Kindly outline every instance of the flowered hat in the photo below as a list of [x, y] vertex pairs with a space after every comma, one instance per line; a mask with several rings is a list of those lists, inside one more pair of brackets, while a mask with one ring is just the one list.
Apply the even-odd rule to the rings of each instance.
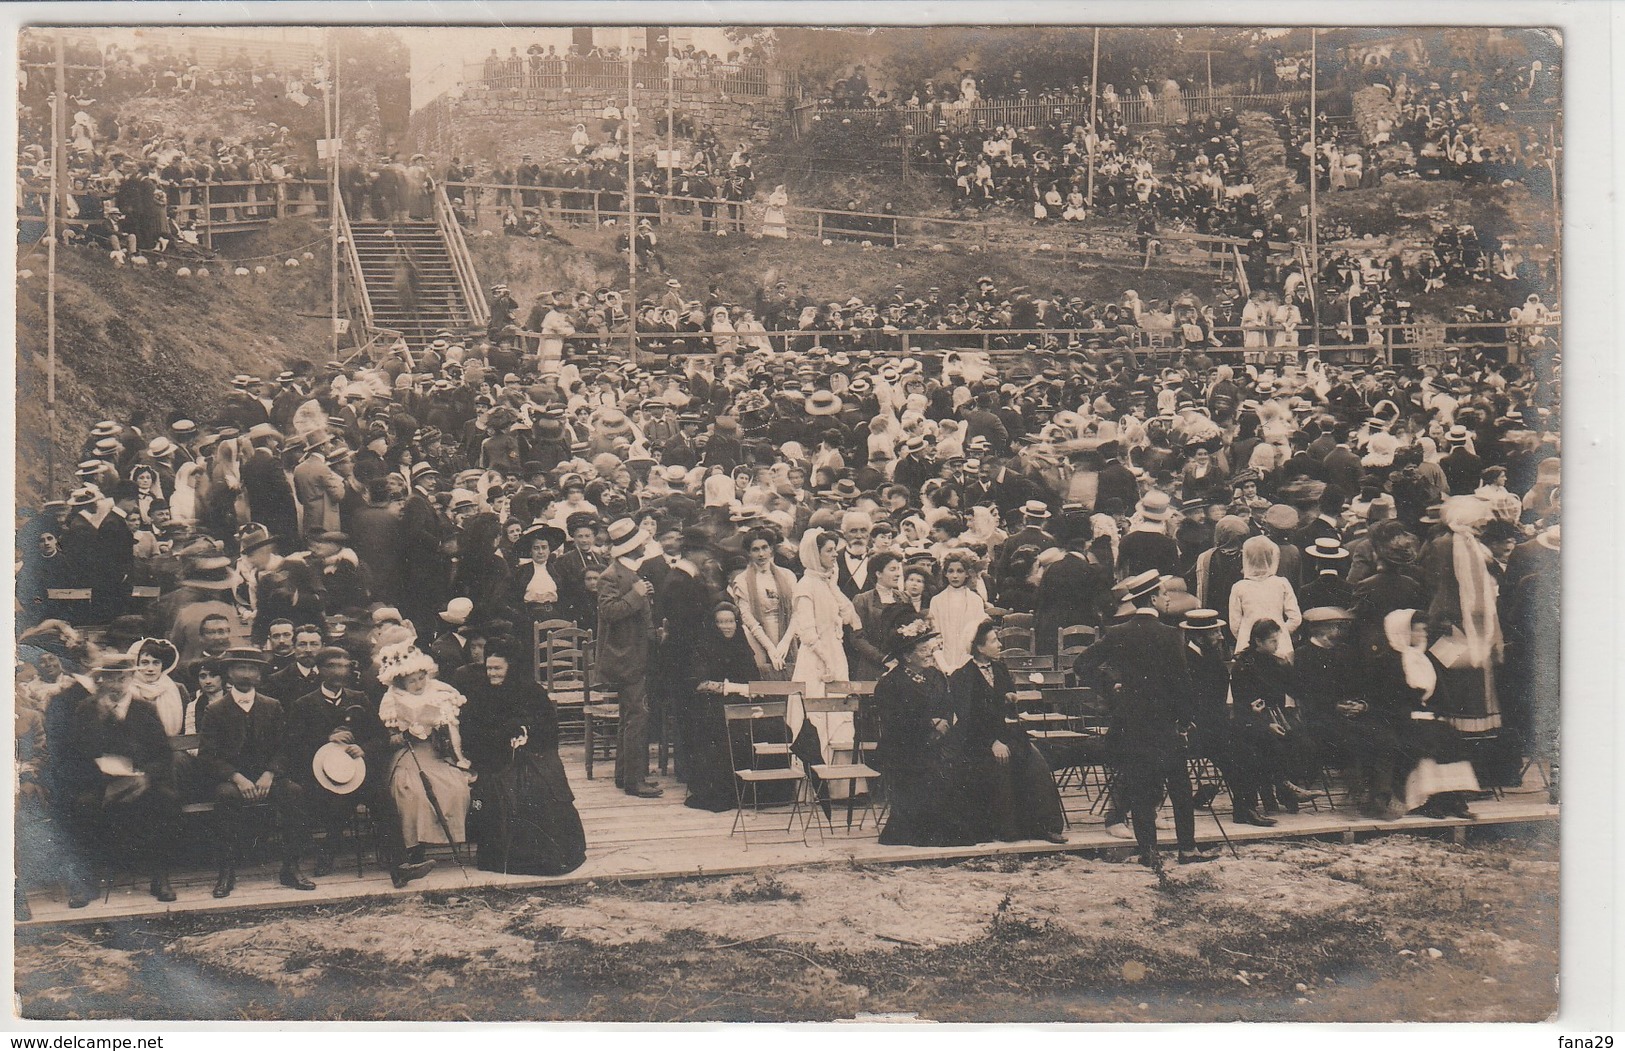
[[388, 645], [380, 650], [378, 657], [379, 669], [378, 680], [386, 686], [393, 685], [397, 679], [422, 671], [432, 676], [438, 672], [438, 666], [433, 659], [417, 648], [415, 638]]

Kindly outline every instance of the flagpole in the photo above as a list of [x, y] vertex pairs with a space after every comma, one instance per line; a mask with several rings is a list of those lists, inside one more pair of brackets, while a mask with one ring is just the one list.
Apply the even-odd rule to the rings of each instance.
[[328, 136], [331, 177], [329, 192], [330, 249], [330, 294], [331, 300], [330, 343], [331, 359], [337, 361], [340, 357], [340, 344], [338, 327], [339, 305], [340, 156], [339, 139], [341, 135], [340, 124], [339, 73], [341, 42], [336, 32], [329, 30], [331, 68], [329, 82], [330, 109], [323, 107], [329, 118]]
[[629, 280], [628, 327], [628, 361], [636, 363], [637, 358], [636, 330], [637, 316], [637, 288], [635, 151], [633, 121], [635, 106], [633, 91], [634, 69], [630, 27], [626, 30], [627, 102], [625, 116], [627, 160], [626, 192]]
[[53, 96], [51, 116], [52, 150], [49, 209], [47, 213], [47, 419], [48, 426], [47, 459], [47, 492], [55, 494], [56, 428], [56, 355], [57, 333], [56, 292], [57, 278], [57, 245], [60, 227], [58, 221], [66, 190], [66, 180], [62, 177], [65, 164], [62, 123], [65, 113], [66, 92], [65, 71], [65, 51], [62, 33], [58, 31], [55, 41], [55, 91]]
[[[1309, 95], [1310, 154], [1309, 161], [1309, 233], [1311, 274], [1305, 275], [1306, 280], [1313, 282], [1318, 279], [1319, 265], [1317, 172], [1318, 168], [1318, 46], [1318, 29], [1311, 28], [1311, 79]], [[1314, 309], [1315, 319], [1315, 345], [1319, 345], [1321, 338], [1319, 313], [1317, 305]], [[1318, 297], [1312, 297], [1314, 302], [1318, 304]]]
[[1093, 192], [1095, 177], [1095, 157], [1099, 136], [1097, 123], [1098, 89], [1098, 67], [1100, 32], [1097, 26], [1093, 32], [1093, 55], [1091, 71], [1090, 116], [1090, 133], [1094, 140], [1089, 147], [1087, 199], [1088, 205], [1093, 208]]

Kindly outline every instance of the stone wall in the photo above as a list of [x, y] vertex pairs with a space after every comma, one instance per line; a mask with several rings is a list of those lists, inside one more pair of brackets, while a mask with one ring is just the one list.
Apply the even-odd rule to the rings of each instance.
[[[571, 94], [556, 90], [523, 95], [513, 92], [482, 91], [459, 98], [444, 96], [412, 115], [409, 148], [433, 158], [461, 157], [465, 161], [485, 161], [511, 166], [527, 153], [543, 164], [566, 157], [571, 132], [577, 123], [585, 123], [595, 142], [603, 140], [601, 113], [608, 99], [603, 95]], [[761, 143], [789, 129], [788, 100], [776, 98], [741, 99], [679, 92], [675, 96], [676, 111], [699, 127], [710, 124], [728, 152], [741, 142]], [[639, 98], [641, 112], [635, 141], [640, 153], [664, 145], [664, 137], [655, 135], [656, 115], [665, 112], [665, 95]]]

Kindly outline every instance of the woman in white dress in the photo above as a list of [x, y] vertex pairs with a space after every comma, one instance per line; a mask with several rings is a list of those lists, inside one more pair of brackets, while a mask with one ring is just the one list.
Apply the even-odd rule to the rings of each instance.
[[763, 220], [762, 236], [786, 239], [788, 235], [785, 209], [788, 205], [788, 199], [784, 184], [777, 184], [767, 199]]
[[728, 586], [729, 597], [738, 608], [741, 625], [756, 660], [759, 677], [771, 680], [788, 680], [796, 640], [791, 628], [794, 598], [799, 589], [794, 575], [774, 562], [775, 536], [764, 529], [751, 531], [745, 539], [748, 564]]
[[463, 756], [458, 717], [466, 698], [449, 684], [432, 678], [439, 670], [435, 662], [418, 648], [413, 638], [386, 645], [378, 654], [379, 681], [388, 687], [379, 705], [379, 718], [390, 731], [394, 752], [389, 765], [388, 781], [399, 816], [406, 858], [395, 874], [399, 877], [426, 872], [425, 845], [466, 842], [466, 823], [471, 797], [470, 761]]
[[938, 665], [945, 675], [950, 675], [970, 659], [972, 642], [978, 626], [988, 619], [988, 607], [981, 595], [971, 586], [974, 578], [974, 558], [967, 551], [952, 551], [943, 558], [943, 572], [947, 587], [930, 600], [931, 625], [941, 634], [942, 644], [937, 656]]
[[827, 683], [847, 680], [850, 672], [844, 646], [846, 628], [862, 628], [862, 622], [854, 606], [836, 584], [836, 571], [839, 534], [832, 531], [810, 529], [802, 536], [799, 552], [805, 572], [793, 592], [791, 629], [798, 647], [791, 681], [805, 684], [809, 696], [825, 696]]

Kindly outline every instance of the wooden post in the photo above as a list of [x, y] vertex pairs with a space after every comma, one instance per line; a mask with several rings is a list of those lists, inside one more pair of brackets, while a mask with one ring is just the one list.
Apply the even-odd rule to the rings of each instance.
[[59, 211], [65, 218], [64, 197], [67, 191], [67, 182], [64, 176], [65, 157], [63, 124], [66, 98], [64, 43], [61, 30], [57, 30], [55, 42], [55, 88], [51, 109], [52, 156], [49, 200], [47, 204], [47, 443], [47, 492], [55, 496], [56, 384], [56, 357], [57, 327], [56, 322], [57, 242], [59, 238]]
[[823, 212], [820, 210], [815, 213], [816, 217], [816, 236], [818, 240], [822, 241], [823, 237]]
[[[1097, 113], [1098, 101], [1098, 68], [1100, 29], [1096, 27], [1093, 34], [1093, 54], [1091, 70], [1090, 113], [1090, 134], [1098, 141]], [[1092, 144], [1088, 149], [1088, 169], [1086, 198], [1089, 208], [1093, 207], [1093, 193], [1095, 178], [1095, 148]]]

